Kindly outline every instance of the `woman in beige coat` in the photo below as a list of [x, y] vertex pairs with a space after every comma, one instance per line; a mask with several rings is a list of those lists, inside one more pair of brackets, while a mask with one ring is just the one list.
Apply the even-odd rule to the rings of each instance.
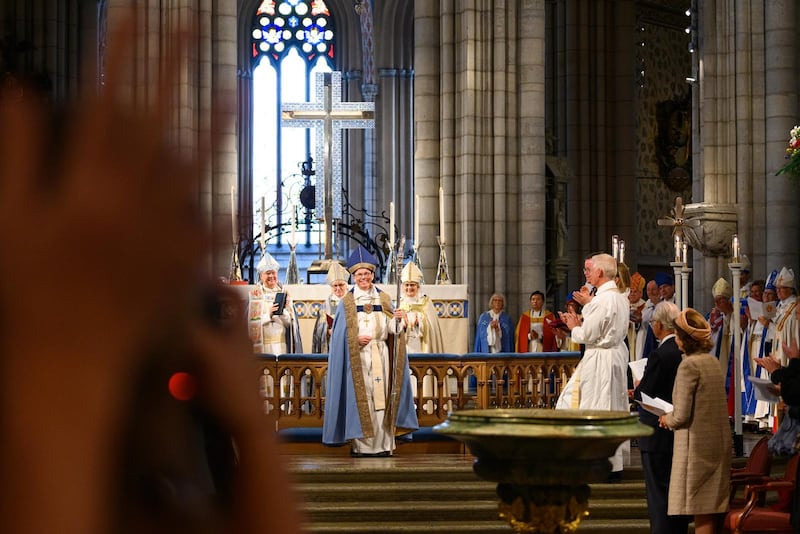
[[718, 359], [709, 353], [712, 346], [709, 325], [697, 311], [688, 307], [676, 319], [676, 341], [685, 356], [678, 369], [673, 392], [673, 412], [659, 417], [660, 425], [675, 431], [674, 450], [669, 492], [668, 515], [694, 515], [696, 534], [714, 534], [717, 530], [718, 521], [728, 508], [729, 484], [732, 443], [725, 390], [725, 375], [722, 371]]

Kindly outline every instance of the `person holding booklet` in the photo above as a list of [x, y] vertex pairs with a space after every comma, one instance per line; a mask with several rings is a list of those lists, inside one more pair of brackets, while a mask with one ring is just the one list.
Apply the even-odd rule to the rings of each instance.
[[773, 320], [776, 310], [776, 302], [763, 299], [765, 284], [765, 280], [755, 280], [750, 283], [750, 289], [745, 310], [747, 321], [741, 348], [742, 361], [750, 364], [750, 371], [748, 379], [744, 381], [742, 411], [746, 422], [756, 422], [761, 430], [772, 428], [770, 415], [772, 410], [770, 404], [758, 390], [754, 383], [760, 379], [769, 384], [769, 372], [756, 364], [757, 359], [768, 355], [767, 336], [766, 319]]
[[278, 281], [279, 264], [268, 252], [264, 252], [262, 257], [257, 267], [259, 278], [259, 282], [249, 295], [248, 318], [248, 330], [253, 346], [253, 353], [272, 354], [299, 353], [303, 352], [299, 329], [299, 323], [291, 300]]
[[[659, 427], [659, 417], [644, 407], [639, 406], [639, 418], [642, 423], [654, 428], [653, 436], [638, 438], [645, 484], [651, 530], [652, 534], [687, 533], [690, 517], [683, 515], [669, 516], [667, 512], [670, 478], [672, 466], [674, 434], [670, 430]], [[677, 306], [669, 302], [659, 302], [655, 308], [650, 324], [658, 343], [658, 347], [649, 354], [643, 376], [634, 391], [634, 399], [641, 404], [643, 395], [647, 400], [651, 397], [671, 403], [675, 377], [683, 356], [675, 340], [675, 330], [674, 321], [679, 313]]]

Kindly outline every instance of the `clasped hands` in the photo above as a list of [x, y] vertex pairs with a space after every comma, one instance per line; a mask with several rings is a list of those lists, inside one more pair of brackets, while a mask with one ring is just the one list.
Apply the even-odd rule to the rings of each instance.
[[565, 324], [569, 330], [581, 325], [581, 319], [575, 313], [569, 312], [559, 312], [559, 317]]
[[[760, 358], [756, 358], [755, 363], [765, 369], [770, 373], [772, 373], [782, 367], [780, 361], [771, 356]], [[785, 343], [781, 343], [784, 355], [789, 359], [793, 359], [800, 358], [800, 350], [798, 347], [798, 342], [795, 338], [789, 346]]]
[[592, 300], [592, 296], [588, 287], [585, 285], [581, 287], [580, 291], [576, 291], [572, 293], [572, 298], [582, 306], [584, 306]]

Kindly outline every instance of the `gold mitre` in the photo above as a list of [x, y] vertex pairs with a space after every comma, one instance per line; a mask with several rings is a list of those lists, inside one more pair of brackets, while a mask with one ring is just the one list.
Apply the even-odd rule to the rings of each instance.
[[405, 283], [408, 282], [413, 282], [419, 285], [423, 279], [423, 275], [421, 271], [414, 262], [408, 262], [403, 268], [401, 272], [401, 282]]
[[719, 278], [712, 287], [712, 295], [714, 298], [722, 296], [723, 297], [730, 298], [732, 295], [732, 289], [730, 285], [725, 278]]
[[334, 261], [330, 263], [330, 265], [326, 277], [326, 284], [331, 285], [337, 281], [343, 281], [347, 283], [351, 274], [338, 262]]

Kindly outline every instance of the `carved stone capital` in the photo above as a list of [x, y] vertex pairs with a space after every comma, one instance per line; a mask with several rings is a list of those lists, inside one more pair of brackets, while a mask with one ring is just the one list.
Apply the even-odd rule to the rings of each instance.
[[686, 205], [684, 215], [686, 219], [692, 219], [700, 221], [700, 225], [693, 227], [684, 227], [684, 237], [695, 250], [702, 252], [705, 257], [725, 257], [730, 256], [730, 245], [733, 234], [737, 232], [737, 214], [733, 204], [693, 203]]

